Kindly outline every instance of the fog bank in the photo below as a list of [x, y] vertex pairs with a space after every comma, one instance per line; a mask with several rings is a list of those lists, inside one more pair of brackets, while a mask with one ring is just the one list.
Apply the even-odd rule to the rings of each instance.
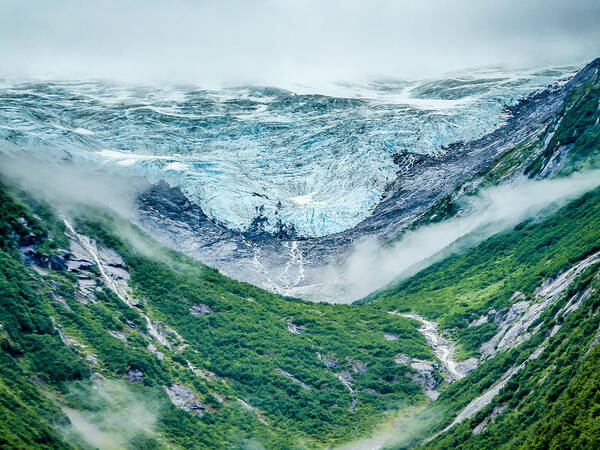
[[60, 427], [65, 439], [78, 447], [80, 436], [95, 448], [102, 450], [114, 450], [126, 448], [135, 448], [141, 443], [147, 444], [150, 448], [159, 448], [153, 430], [160, 414], [161, 402], [154, 394], [149, 396], [147, 392], [135, 391], [123, 381], [105, 380], [97, 380], [92, 385], [80, 382], [74, 382], [69, 386], [66, 396], [69, 401], [82, 406], [76, 409], [60, 404], [60, 408], [70, 420], [72, 426]]
[[181, 82], [207, 86], [251, 83], [288, 86], [292, 83], [315, 83], [326, 80], [348, 81], [370, 76], [424, 77], [475, 66], [494, 64], [530, 65], [579, 63], [600, 55], [600, 2], [593, 0], [539, 0], [494, 2], [485, 0], [432, 1], [428, 2], [380, 0], [366, 2], [357, 0], [305, 1], [261, 0], [250, 2], [232, 0], [195, 2], [191, 0], [157, 1], [118, 1], [86, 2], [66, 0], [60, 2], [4, 0], [0, 17], [0, 74], [74, 79], [89, 78], [106, 78], [137, 82]]
[[399, 241], [386, 245], [373, 238], [364, 239], [356, 245], [347, 260], [339, 266], [325, 268], [322, 282], [326, 287], [327, 297], [337, 302], [350, 302], [362, 298], [394, 281], [405, 272], [417, 266], [421, 268], [432, 262], [427, 260], [461, 238], [475, 232], [470, 242], [471, 246], [498, 232], [509, 229], [526, 219], [534, 217], [550, 206], [561, 206], [600, 185], [600, 171], [596, 170], [585, 173], [577, 173], [567, 177], [548, 180], [538, 180], [522, 179], [514, 183], [482, 190], [478, 195], [465, 199], [467, 214], [438, 223], [424, 226], [416, 230], [405, 233]]
[[114, 212], [123, 217], [134, 221], [136, 217], [136, 208], [135, 204], [137, 196], [151, 184], [147, 180], [137, 177], [127, 176], [123, 174], [106, 172], [93, 165], [85, 166], [67, 161], [46, 161], [17, 151], [10, 153], [10, 147], [0, 148], [0, 174], [15, 182], [23, 189], [46, 201], [63, 213], [75, 212], [82, 207], [98, 207], [107, 209]]

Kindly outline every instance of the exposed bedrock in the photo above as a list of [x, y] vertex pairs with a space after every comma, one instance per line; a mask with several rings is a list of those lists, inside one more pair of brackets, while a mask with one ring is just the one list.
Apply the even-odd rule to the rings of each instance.
[[442, 148], [438, 155], [413, 157], [403, 153], [396, 156], [395, 161], [403, 166], [398, 168], [397, 176], [387, 186], [380, 201], [369, 216], [352, 228], [342, 232], [321, 237], [297, 238], [293, 230], [282, 225], [275, 233], [263, 231], [260, 226], [252, 227], [246, 232], [234, 231], [209, 218], [198, 205], [189, 201], [179, 188], [171, 188], [163, 181], [139, 196], [140, 224], [164, 243], [218, 269], [231, 277], [252, 283], [278, 293], [319, 300], [323, 299], [317, 285], [324, 266], [343, 262], [355, 242], [363, 237], [374, 236], [381, 240], [393, 237], [408, 227], [436, 202], [504, 153], [530, 137], [536, 137], [542, 132], [552, 117], [560, 111], [569, 93], [596, 76], [600, 63], [598, 58], [583, 69], [567, 83], [549, 88], [530, 97], [509, 108], [510, 116], [504, 125], [480, 139], [465, 143], [461, 142]]

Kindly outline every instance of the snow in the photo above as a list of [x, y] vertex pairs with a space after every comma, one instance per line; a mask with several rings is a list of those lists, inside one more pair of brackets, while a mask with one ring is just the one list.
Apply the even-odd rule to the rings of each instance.
[[401, 152], [435, 155], [445, 151], [443, 147], [455, 142], [480, 137], [501, 125], [506, 120], [505, 107], [561, 78], [530, 70], [508, 71], [497, 68], [453, 75], [437, 80], [406, 80], [388, 79], [359, 84], [345, 83], [322, 87], [298, 86], [296, 92], [270, 87], [251, 86], [210, 90], [189, 86], [146, 87], [94, 82], [10, 83], [0, 88], [0, 139], [8, 139], [25, 151], [36, 151], [62, 158], [66, 151], [74, 161], [127, 171], [154, 181], [165, 179], [170, 185], [178, 187], [210, 217], [234, 229], [245, 230], [260, 211], [268, 220], [268, 228], [275, 229], [278, 221], [294, 226], [301, 236], [322, 236], [351, 228], [367, 217], [380, 200], [387, 184], [397, 176], [398, 167], [393, 163], [393, 154]]

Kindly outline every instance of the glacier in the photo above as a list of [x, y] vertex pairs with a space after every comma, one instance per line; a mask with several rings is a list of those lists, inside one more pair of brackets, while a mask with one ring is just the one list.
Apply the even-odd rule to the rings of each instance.
[[509, 106], [551, 84], [562, 84], [574, 71], [573, 67], [510, 70], [497, 67], [447, 75], [439, 79], [407, 80], [388, 78], [359, 83], [334, 83], [317, 87], [297, 86], [285, 88], [246, 86], [208, 90], [197, 86], [141, 86], [98, 81], [0, 80], [0, 139], [11, 142], [18, 151], [35, 152], [44, 157], [66, 159], [108, 170], [116, 170], [153, 181], [164, 180], [183, 191], [209, 218], [233, 230], [244, 231], [259, 223], [267, 232], [275, 232], [283, 225], [294, 230], [297, 236], [320, 237], [350, 229], [363, 220], [380, 201], [387, 186], [402, 173], [393, 156], [406, 154], [427, 155], [443, 154], [451, 144], [476, 139], [501, 126], [510, 114]]

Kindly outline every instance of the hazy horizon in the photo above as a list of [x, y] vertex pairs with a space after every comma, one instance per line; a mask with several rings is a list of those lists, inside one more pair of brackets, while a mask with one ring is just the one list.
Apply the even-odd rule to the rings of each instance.
[[580, 65], [600, 55], [600, 29], [597, 25], [600, 3], [588, 0], [569, 2], [533, 0], [525, 3], [511, 0], [502, 3], [468, 0], [453, 2], [376, 1], [365, 4], [357, 1], [307, 2], [298, 3], [270, 0], [249, 3], [236, 1], [174, 2], [118, 2], [111, 0], [98, 5], [69, 0], [59, 3], [35, 1], [26, 4], [13, 0], [7, 0], [0, 21], [0, 56], [3, 62], [0, 75], [31, 78], [104, 79], [137, 83], [188, 83], [205, 86], [225, 86], [251, 84], [283, 86], [369, 79], [384, 77], [404, 78], [433, 77], [450, 72], [493, 65], [524, 66]]

